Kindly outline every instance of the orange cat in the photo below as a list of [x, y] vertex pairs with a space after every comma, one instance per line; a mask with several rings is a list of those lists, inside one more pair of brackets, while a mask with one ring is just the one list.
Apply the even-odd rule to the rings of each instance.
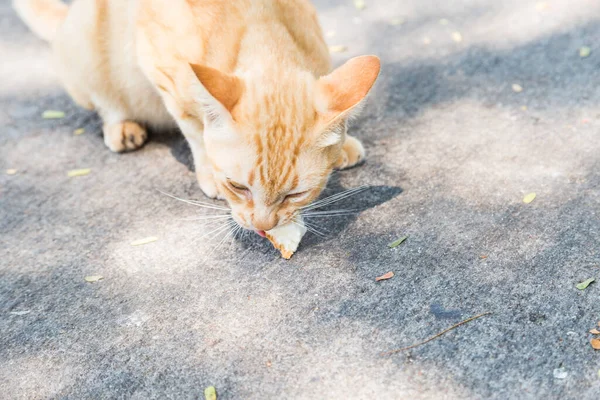
[[102, 118], [105, 143], [113, 151], [120, 152], [140, 148], [147, 138], [144, 126], [179, 127], [189, 143], [193, 154], [199, 185], [207, 196], [227, 199], [236, 222], [247, 229], [266, 231], [291, 221], [300, 209], [318, 197], [333, 169], [354, 166], [364, 157], [363, 147], [358, 140], [346, 134], [346, 120], [367, 94], [378, 76], [380, 63], [376, 56], [355, 57], [331, 73], [329, 53], [313, 6], [306, 0], [76, 0], [69, 6], [57, 0], [14, 0], [15, 9], [34, 32], [52, 44], [57, 71], [68, 93], [82, 107], [96, 110]]

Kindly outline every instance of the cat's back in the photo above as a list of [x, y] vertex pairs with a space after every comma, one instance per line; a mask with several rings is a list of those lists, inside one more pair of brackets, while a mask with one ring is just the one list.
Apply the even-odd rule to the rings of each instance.
[[191, 62], [207, 64], [225, 71], [233, 71], [242, 57], [239, 54], [251, 48], [264, 47], [265, 41], [277, 43], [283, 30], [294, 41], [297, 47], [291, 48], [283, 43], [276, 51], [282, 54], [299, 50], [318, 75], [327, 73], [329, 69], [329, 54], [322, 33], [314, 6], [307, 0], [174, 0], [167, 2], [163, 0], [138, 0], [138, 10], [137, 25], [144, 38], [155, 50], [155, 54], [176, 55], [176, 57], [184, 57]]

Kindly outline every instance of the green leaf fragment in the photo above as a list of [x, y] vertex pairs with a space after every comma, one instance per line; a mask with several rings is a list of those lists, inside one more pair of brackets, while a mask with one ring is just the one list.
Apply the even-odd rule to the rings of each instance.
[[83, 128], [78, 128], [80, 129], [75, 129], [73, 133], [75, 134], [73, 135], [80, 135], [84, 133], [85, 133], [85, 129]]
[[97, 282], [100, 280], [104, 279], [104, 277], [100, 275], [90, 275], [92, 276], [87, 276], [83, 279], [87, 282]]
[[591, 283], [595, 281], [595, 278], [590, 278], [576, 285], [576, 288], [580, 290], [585, 290]]
[[45, 119], [58, 119], [63, 118], [65, 117], [65, 113], [61, 111], [53, 110], [47, 110], [43, 112], [42, 117]]
[[584, 46], [579, 49], [579, 55], [581, 58], [585, 58], [589, 56], [591, 53], [591, 48], [586, 46]]
[[68, 171], [67, 174], [68, 177], [74, 177], [88, 175], [91, 171], [91, 169], [87, 168], [83, 168], [85, 169], [77, 169]]
[[404, 242], [409, 236], [405, 236], [396, 240], [397, 241], [392, 242], [389, 244], [388, 245], [389, 248], [394, 248], [398, 246]]
[[217, 396], [215, 387], [213, 386], [209, 386], [204, 390], [204, 394], [205, 400], [217, 400]]
[[148, 244], [154, 242], [158, 240], [158, 237], [154, 236], [150, 236], [152, 237], [148, 237], [136, 240], [130, 243], [131, 246], [138, 246]]
[[524, 195], [523, 202], [526, 204], [528, 204], [532, 202], [536, 197], [536, 193], [530, 193], [525, 196]]
[[354, 0], [354, 4], [356, 9], [358, 10], [362, 10], [366, 8], [366, 4], [364, 0]]
[[398, 26], [402, 25], [405, 21], [404, 22], [404, 18], [398, 17], [394, 18], [393, 17], [390, 21], [390, 25], [394, 26]]

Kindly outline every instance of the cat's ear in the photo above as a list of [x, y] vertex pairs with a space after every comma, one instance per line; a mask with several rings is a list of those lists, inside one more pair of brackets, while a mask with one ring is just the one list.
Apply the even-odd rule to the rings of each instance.
[[203, 114], [213, 121], [223, 121], [231, 117], [231, 111], [239, 101], [244, 88], [243, 81], [235, 76], [223, 73], [215, 69], [200, 65], [190, 64], [183, 67], [157, 68], [153, 77], [169, 111], [175, 116], [184, 119], [190, 116], [199, 117]]
[[194, 64], [190, 64], [194, 73], [202, 85], [200, 92], [200, 101], [210, 106], [215, 106], [215, 102], [219, 103], [226, 111], [230, 112], [240, 99], [244, 86], [242, 80], [233, 75], [226, 74], [213, 68], [207, 67], [203, 65]]
[[322, 77], [317, 81], [316, 102], [317, 109], [326, 125], [330, 125], [340, 118], [347, 118], [357, 107], [366, 96], [378, 77], [380, 69], [380, 61], [378, 57], [374, 56], [360, 56], [351, 59], [327, 75]]

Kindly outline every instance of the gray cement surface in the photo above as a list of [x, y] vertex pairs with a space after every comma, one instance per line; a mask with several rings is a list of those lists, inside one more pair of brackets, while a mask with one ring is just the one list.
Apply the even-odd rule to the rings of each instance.
[[[600, 354], [591, 349], [589, 331], [600, 321], [599, 283], [580, 291], [574, 285], [592, 276], [600, 280], [600, 23], [600, 5], [593, 0], [548, 0], [367, 1], [367, 9], [358, 12], [350, 0], [316, 1], [329, 43], [348, 46], [348, 52], [334, 54], [336, 65], [355, 54], [378, 54], [384, 63], [381, 77], [352, 131], [364, 141], [369, 156], [366, 165], [336, 174], [328, 193], [367, 184], [370, 189], [338, 206], [360, 208], [358, 215], [318, 220], [325, 237], [308, 235], [291, 261], [282, 260], [271, 246], [255, 234], [218, 248], [200, 237], [209, 230], [199, 221], [182, 220], [207, 213], [159, 194], [157, 188], [182, 197], [204, 200], [189, 167], [189, 150], [179, 134], [156, 133], [141, 151], [117, 156], [104, 147], [96, 115], [77, 108], [61, 89], [49, 64], [49, 47], [28, 32], [4, 0], [0, 5], [0, 366], [0, 399], [90, 399], [113, 398], [154, 399], [199, 399], [205, 386], [216, 385], [220, 399], [592, 399], [600, 393]], [[389, 356], [380, 353], [417, 342], [482, 311], [492, 313], [407, 352]], [[64, 120], [43, 120], [40, 113], [49, 109], [66, 111]], [[67, 178], [66, 171], [76, 168], [92, 168], [88, 176]], [[157, 235], [155, 243], [132, 248], [131, 240]], [[401, 246], [390, 250], [386, 244], [402, 235], [411, 235]], [[395, 277], [375, 283], [375, 277], [392, 270]], [[99, 283], [86, 283], [85, 275], [104, 275]], [[580, 58], [580, 46], [591, 46], [591, 56]], [[521, 200], [530, 191], [538, 195], [530, 205]], [[519, 94], [510, 89], [515, 82], [524, 88]], [[86, 128], [84, 135], [72, 135], [76, 128]], [[463, 41], [454, 41], [452, 32], [460, 32]]]

